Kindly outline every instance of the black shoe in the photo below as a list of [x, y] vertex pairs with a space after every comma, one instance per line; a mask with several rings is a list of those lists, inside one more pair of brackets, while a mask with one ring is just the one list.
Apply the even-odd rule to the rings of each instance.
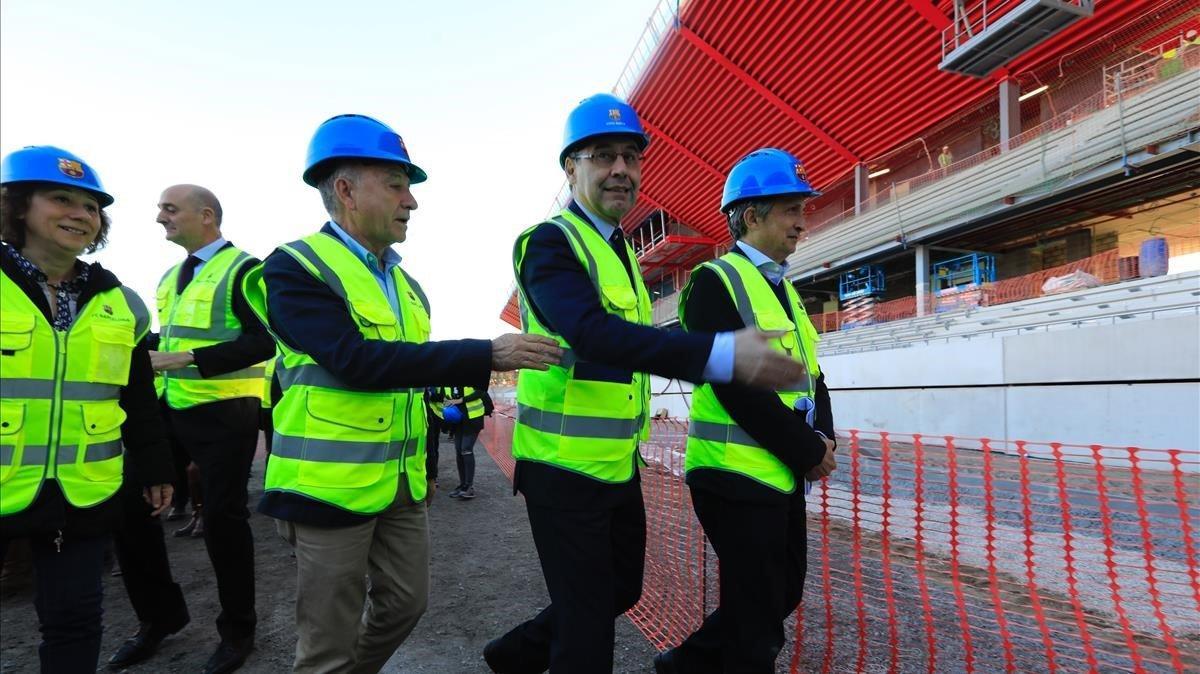
[[540, 662], [530, 662], [523, 657], [530, 654], [520, 652], [520, 646], [514, 647], [511, 639], [506, 642], [507, 635], [489, 641], [484, 647], [483, 656], [489, 668], [497, 674], [541, 674], [549, 670], [549, 652], [547, 648]]
[[175, 506], [170, 509], [166, 517], [166, 521], [177, 521], [182, 519], [187, 516], [185, 507], [181, 506]]
[[206, 664], [203, 671], [204, 674], [223, 674], [237, 670], [242, 666], [249, 654], [253, 649], [253, 637], [248, 637], [243, 639], [229, 640], [222, 640], [217, 649], [209, 659]]
[[137, 633], [122, 644], [108, 662], [108, 667], [112, 669], [121, 669], [145, 660], [152, 656], [166, 637], [177, 632], [187, 625], [190, 619], [186, 614], [179, 621], [166, 625], [156, 625], [149, 623], [142, 623]]
[[459, 494], [458, 498], [461, 500], [468, 500], [472, 499], [476, 497], [473, 487], [467, 487], [466, 489], [462, 490]]
[[463, 491], [462, 487], [457, 487], [449, 493], [449, 497], [455, 499], [461, 498]]
[[668, 650], [660, 653], [655, 656], [653, 661], [655, 674], [677, 674], [672, 650]]

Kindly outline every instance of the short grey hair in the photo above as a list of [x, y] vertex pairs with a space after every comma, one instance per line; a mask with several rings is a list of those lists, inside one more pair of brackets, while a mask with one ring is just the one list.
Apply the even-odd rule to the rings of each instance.
[[328, 175], [318, 183], [317, 187], [326, 210], [330, 216], [337, 216], [340, 206], [335, 187], [335, 183], [341, 177], [356, 185], [361, 175], [361, 165], [353, 162], [343, 162], [336, 165]]
[[766, 218], [772, 209], [773, 205], [772, 201], [765, 199], [752, 199], [742, 201], [737, 203], [726, 211], [728, 222], [728, 227], [731, 237], [735, 241], [740, 240], [747, 232], [747, 225], [745, 221], [745, 213], [752, 208], [760, 218]]

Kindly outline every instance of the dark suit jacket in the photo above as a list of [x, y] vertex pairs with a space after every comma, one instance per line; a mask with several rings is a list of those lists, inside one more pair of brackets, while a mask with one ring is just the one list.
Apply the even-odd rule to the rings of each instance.
[[[712, 385], [714, 394], [735, 422], [793, 471], [798, 481], [812, 468], [820, 463], [825, 451], [822, 439], [805, 421], [803, 417], [784, 405], [774, 393], [734, 383]], [[688, 330], [715, 331], [731, 331], [745, 327], [728, 291], [718, 276], [708, 268], [700, 268], [692, 274], [690, 292], [684, 307]], [[689, 472], [688, 484], [736, 495], [750, 496], [755, 492], [774, 491], [748, 478], [717, 470], [700, 469]], [[816, 383], [815, 399], [816, 405], [815, 426], [831, 440], [835, 438], [829, 395], [822, 372]], [[790, 318], [795, 319], [782, 286], [772, 286], [778, 299]], [[739, 247], [733, 246], [732, 252], [743, 254]]]
[[[290, 348], [307, 354], [333, 375], [355, 387], [372, 391], [404, 387], [415, 388], [455, 384], [486, 389], [490, 377], [492, 349], [490, 340], [470, 339], [429, 342], [422, 344], [366, 340], [340, 297], [326, 284], [318, 280], [285, 251], [277, 250], [266, 258], [263, 274], [267, 289], [268, 314], [272, 330]], [[369, 518], [293, 494], [267, 492], [258, 508], [267, 515], [319, 526], [346, 526], [359, 523]], [[342, 242], [327, 224], [321, 231]]]
[[[590, 279], [561, 230], [556, 225], [543, 223], [531, 235], [521, 270], [521, 281], [530, 303], [529, 308], [546, 327], [563, 336], [580, 360], [575, 367], [576, 377], [603, 381], [630, 381], [635, 371], [700, 382], [712, 347], [713, 335], [661, 329], [631, 323], [605, 311]], [[519, 490], [532, 502], [563, 507], [580, 507], [604, 501], [606, 492], [620, 489], [538, 462], [518, 461], [514, 489]], [[629, 272], [631, 268], [623, 244], [613, 246]], [[568, 206], [585, 222], [589, 219], [576, 204]]]

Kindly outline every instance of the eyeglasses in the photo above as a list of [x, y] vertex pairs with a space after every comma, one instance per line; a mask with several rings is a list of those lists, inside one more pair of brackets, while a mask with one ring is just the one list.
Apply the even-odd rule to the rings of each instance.
[[569, 156], [577, 160], [588, 159], [601, 168], [609, 168], [615, 164], [617, 158], [620, 157], [628, 167], [638, 167], [643, 159], [643, 154], [639, 152], [623, 152], [599, 151], [588, 154], [577, 153]]

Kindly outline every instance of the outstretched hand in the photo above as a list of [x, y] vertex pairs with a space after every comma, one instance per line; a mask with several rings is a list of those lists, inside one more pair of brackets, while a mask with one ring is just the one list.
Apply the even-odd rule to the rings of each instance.
[[539, 335], [510, 333], [492, 340], [492, 370], [500, 372], [521, 369], [547, 370], [550, 365], [559, 364], [563, 355], [563, 349], [551, 338]]
[[778, 332], [762, 332], [754, 328], [745, 328], [734, 333], [734, 366], [733, 379], [738, 382], [750, 386], [772, 390], [788, 389], [803, 381], [807, 374], [804, 364], [774, 349], [770, 344], [771, 339], [777, 338], [783, 334]]

